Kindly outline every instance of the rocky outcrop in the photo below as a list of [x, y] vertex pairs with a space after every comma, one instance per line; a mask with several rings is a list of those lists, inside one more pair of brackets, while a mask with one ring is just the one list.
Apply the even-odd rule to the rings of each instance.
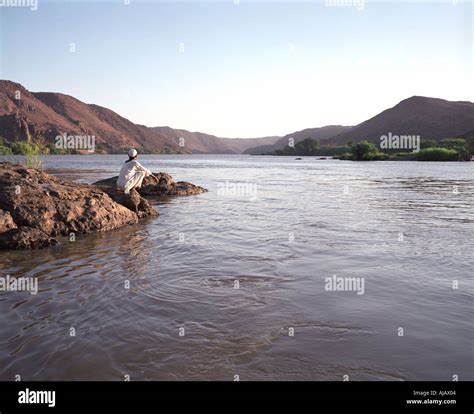
[[37, 170], [7, 163], [0, 163], [0, 249], [23, 249], [45, 247], [58, 243], [57, 236], [68, 236], [72, 233], [79, 234], [108, 231], [126, 225], [137, 223], [140, 218], [159, 214], [137, 193], [132, 191], [130, 195], [122, 194], [120, 198], [111, 195], [94, 186], [76, 183], [58, 178]]
[[0, 233], [3, 233], [17, 227], [13, 220], [13, 219], [9, 212], [5, 212], [2, 210], [0, 210]]
[[115, 187], [104, 187], [103, 190], [106, 193], [116, 202], [124, 206], [137, 214], [138, 218], [142, 218], [153, 215], [156, 215], [156, 211], [136, 190], [132, 190], [129, 195], [122, 192], [117, 191]]
[[48, 235], [48, 234], [37, 228], [23, 226], [0, 234], [0, 249], [13, 249], [18, 250], [42, 248], [59, 244], [58, 240], [54, 237]]
[[[142, 197], [153, 196], [177, 196], [194, 195], [206, 192], [208, 191], [204, 188], [185, 181], [175, 182], [172, 177], [168, 174], [160, 172], [161, 173], [154, 173], [153, 176], [147, 177], [143, 180], [142, 186], [138, 191]], [[118, 177], [114, 177], [96, 182], [93, 185], [97, 186], [110, 194], [110, 192], [116, 192], [115, 188]]]

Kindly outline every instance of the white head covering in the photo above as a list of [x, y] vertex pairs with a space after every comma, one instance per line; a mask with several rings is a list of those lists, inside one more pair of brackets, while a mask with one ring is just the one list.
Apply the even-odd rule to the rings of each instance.
[[131, 158], [133, 158], [137, 156], [138, 154], [138, 152], [134, 149], [130, 149], [128, 153], [128, 156]]

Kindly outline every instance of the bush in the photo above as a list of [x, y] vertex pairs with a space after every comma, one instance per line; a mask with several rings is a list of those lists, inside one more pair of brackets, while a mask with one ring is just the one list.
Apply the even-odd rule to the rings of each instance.
[[291, 147], [288, 145], [283, 148], [284, 149], [279, 150], [275, 150], [271, 155], [284, 155], [313, 156], [318, 155], [319, 151], [319, 141], [311, 138], [307, 138], [297, 143]]
[[444, 139], [440, 141], [438, 145], [434, 145], [430, 147], [441, 147], [449, 149], [456, 149], [465, 147], [466, 143], [466, 140], [461, 138], [447, 138], [449, 139]]
[[8, 147], [3, 145], [0, 145], [0, 155], [10, 155], [12, 154], [12, 150]]
[[456, 150], [438, 147], [434, 147], [430, 148], [424, 149], [418, 152], [418, 161], [457, 161], [459, 157], [459, 153]]
[[27, 167], [41, 169], [42, 167], [42, 162], [40, 156], [40, 154], [44, 152], [44, 149], [40, 146], [36, 144], [25, 141], [19, 141], [12, 144], [11, 149], [14, 154], [23, 155], [25, 156], [24, 163]]
[[11, 145], [11, 149], [14, 154], [21, 155], [37, 155], [41, 154], [42, 150], [40, 146], [36, 144], [28, 142], [29, 141], [16, 141], [18, 142], [15, 142]]
[[373, 160], [387, 160], [391, 159], [391, 156], [382, 152], [378, 152], [370, 159]]
[[438, 146], [437, 145], [437, 141], [432, 139], [421, 139], [420, 145], [420, 149], [430, 148]]
[[470, 160], [470, 152], [467, 140], [460, 138], [452, 138], [448, 139], [441, 140], [439, 144], [432, 147], [440, 147], [453, 150], [457, 152], [459, 160]]
[[68, 154], [68, 150], [60, 149], [59, 149], [53, 144], [48, 144], [44, 147], [43, 152], [43, 153], [51, 155], [59, 155]]
[[341, 160], [352, 160], [352, 154], [347, 152], [345, 153], [336, 155], [335, 154], [333, 158]]
[[352, 146], [352, 159], [358, 161], [372, 160], [377, 159], [381, 159], [382, 156], [378, 149], [375, 145], [370, 143], [366, 141], [362, 141]]
[[307, 138], [302, 141], [298, 142], [295, 146], [296, 155], [311, 156], [316, 155], [319, 148], [319, 140], [315, 140], [310, 138]]
[[473, 136], [466, 138], [466, 146], [467, 150], [470, 155], [474, 155], [474, 136]]
[[394, 160], [415, 161], [419, 158], [417, 158], [417, 153], [415, 152], [398, 152], [392, 155], [391, 154], [391, 159]]

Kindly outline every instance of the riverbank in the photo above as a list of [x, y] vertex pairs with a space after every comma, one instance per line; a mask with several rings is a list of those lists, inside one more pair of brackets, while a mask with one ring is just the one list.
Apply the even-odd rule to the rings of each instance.
[[334, 159], [358, 161], [471, 161], [474, 156], [474, 137], [458, 138], [450, 138], [437, 141], [427, 139], [421, 140], [419, 138], [413, 142], [397, 142], [397, 145], [387, 147], [382, 145], [378, 146], [365, 140], [340, 146], [320, 146], [319, 140], [308, 138], [298, 142], [292, 146], [288, 145], [281, 149], [264, 155], [287, 156], [317, 156], [322, 157], [329, 156]]
[[[134, 190], [128, 195], [115, 190], [116, 177], [94, 185], [82, 184], [52, 176], [40, 170], [9, 163], [0, 163], [0, 234], [0, 249], [27, 249], [42, 248], [58, 244], [60, 236], [74, 238], [78, 234], [85, 234], [95, 232], [104, 232], [128, 225], [137, 224], [142, 218], [159, 216], [157, 210], [150, 205], [148, 201]], [[151, 195], [185, 195], [198, 194], [207, 190], [186, 182], [175, 183], [170, 175], [158, 172], [157, 177], [148, 177], [143, 188], [144, 193]]]

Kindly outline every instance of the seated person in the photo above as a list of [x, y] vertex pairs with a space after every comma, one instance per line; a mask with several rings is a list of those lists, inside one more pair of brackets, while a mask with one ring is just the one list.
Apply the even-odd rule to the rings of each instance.
[[153, 175], [151, 171], [142, 166], [136, 159], [138, 155], [138, 153], [135, 149], [131, 149], [128, 153], [129, 158], [124, 164], [121, 169], [117, 182], [117, 189], [124, 192], [125, 194], [129, 194], [132, 189], [138, 189], [141, 187], [143, 179], [146, 177]]

